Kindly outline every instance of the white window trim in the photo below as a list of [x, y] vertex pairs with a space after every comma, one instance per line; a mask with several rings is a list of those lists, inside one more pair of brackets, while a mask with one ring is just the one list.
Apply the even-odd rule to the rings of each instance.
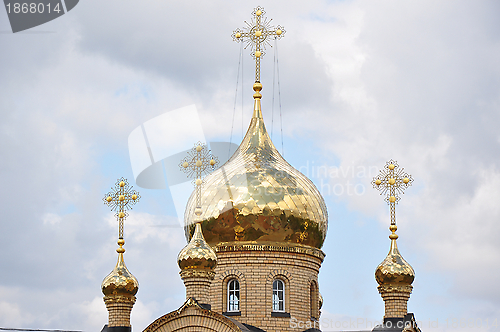
[[[238, 280], [239, 279], [230, 279], [227, 284], [227, 312], [240, 312], [240, 284]], [[231, 292], [235, 292], [233, 293], [237, 294], [237, 309], [235, 310], [231, 310], [231, 305], [230, 307], [231, 302], [230, 300]], [[230, 289], [230, 285], [235, 282], [236, 282], [238, 286], [238, 289], [236, 290], [232, 290]]]
[[[278, 278], [273, 280], [272, 289], [272, 311], [275, 312], [286, 312], [286, 285], [284, 281]], [[279, 302], [280, 304], [279, 295], [278, 298], [278, 309], [275, 309], [274, 300], [274, 294], [275, 290], [274, 285], [276, 281], [280, 282], [284, 288], [281, 290], [276, 289], [277, 294], [280, 292], [284, 293], [283, 294], [282, 299], [283, 297], [282, 303], [283, 301], [283, 308], [281, 311], [279, 308]]]

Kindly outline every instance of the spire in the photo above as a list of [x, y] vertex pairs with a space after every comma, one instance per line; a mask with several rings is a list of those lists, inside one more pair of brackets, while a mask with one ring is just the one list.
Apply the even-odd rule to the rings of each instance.
[[396, 161], [390, 160], [385, 166], [378, 176], [373, 179], [372, 183], [375, 188], [381, 191], [381, 195], [386, 194], [385, 201], [390, 205], [391, 219], [391, 224], [389, 228], [391, 232], [389, 236], [391, 243], [389, 252], [385, 259], [378, 266], [375, 272], [375, 278], [379, 285], [378, 289], [385, 303], [385, 313], [384, 318], [403, 318], [407, 313], [407, 302], [410, 296], [412, 289], [411, 285], [415, 277], [414, 271], [410, 264], [405, 261], [398, 249], [396, 240], [398, 239], [395, 212], [395, 205], [400, 201], [400, 196], [413, 182], [411, 175], [405, 173], [403, 168], [400, 168]]
[[196, 202], [197, 206], [194, 212], [195, 230], [190, 242], [179, 252], [178, 259], [178, 264], [181, 270], [180, 274], [186, 288], [186, 299], [194, 298], [201, 304], [209, 307], [210, 303], [209, 293], [210, 283], [214, 278], [215, 274], [214, 270], [217, 264], [217, 257], [215, 252], [205, 240], [202, 232], [201, 221], [201, 190], [203, 183], [202, 175], [206, 174], [218, 164], [217, 158], [213, 157], [210, 152], [204, 144], [198, 142], [195, 146], [181, 162], [179, 167], [190, 177], [195, 177], [194, 183], [196, 187]]
[[131, 330], [130, 319], [130, 314], [133, 306], [136, 300], [135, 296], [138, 291], [139, 284], [136, 278], [130, 273], [125, 264], [123, 255], [126, 250], [122, 247], [125, 243], [123, 236], [124, 221], [128, 215], [126, 211], [139, 201], [140, 197], [139, 193], [130, 188], [126, 179], [120, 178], [116, 183], [114, 188], [103, 199], [104, 203], [110, 207], [112, 211], [116, 211], [115, 215], [119, 223], [118, 242], [119, 248], [117, 248], [118, 258], [116, 266], [109, 275], [104, 278], [101, 286], [104, 296], [104, 300], [109, 314], [108, 327], [119, 327]]

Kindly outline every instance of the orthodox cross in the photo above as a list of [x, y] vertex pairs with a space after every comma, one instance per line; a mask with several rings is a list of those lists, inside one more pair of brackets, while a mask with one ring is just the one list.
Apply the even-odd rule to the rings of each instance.
[[131, 189], [134, 187], [129, 186], [128, 181], [123, 177], [117, 180], [114, 187], [112, 187], [110, 192], [103, 198], [104, 204], [108, 205], [112, 211], [116, 212], [115, 215], [119, 223], [119, 242], [120, 248], [124, 250], [125, 249], [121, 248], [124, 243], [123, 239], [123, 235], [124, 221], [128, 215], [127, 210], [131, 210], [133, 205], [134, 205], [139, 201], [140, 197], [139, 193]]
[[260, 59], [266, 54], [264, 52], [266, 44], [272, 47], [268, 40], [272, 37], [279, 39], [286, 33], [283, 27], [279, 25], [275, 28], [270, 25], [271, 21], [264, 17], [265, 13], [264, 9], [260, 6], [255, 8], [252, 13], [253, 17], [250, 23], [245, 21], [247, 27], [235, 30], [232, 35], [233, 40], [237, 42], [246, 42], [245, 50], [251, 44], [252, 56], [256, 62], [256, 68], [255, 81], [260, 83]]
[[195, 144], [194, 148], [187, 152], [189, 153], [179, 164], [181, 171], [185, 172], [189, 178], [195, 178], [194, 182], [196, 189], [196, 207], [195, 211], [196, 217], [196, 222], [200, 221], [201, 211], [201, 188], [203, 183], [202, 176], [209, 173], [211, 171], [217, 166], [219, 162], [217, 157], [212, 156], [211, 152], [204, 143], [199, 142]]
[[380, 174], [373, 179], [372, 182], [373, 187], [380, 191], [382, 195], [386, 195], [385, 201], [390, 205], [391, 221], [391, 225], [390, 229], [393, 233], [391, 236], [398, 238], [394, 233], [397, 230], [396, 224], [395, 205], [400, 201], [400, 195], [403, 194], [405, 189], [412, 185], [413, 179], [410, 175], [404, 172], [404, 168], [400, 168], [396, 161], [390, 159], [380, 172]]

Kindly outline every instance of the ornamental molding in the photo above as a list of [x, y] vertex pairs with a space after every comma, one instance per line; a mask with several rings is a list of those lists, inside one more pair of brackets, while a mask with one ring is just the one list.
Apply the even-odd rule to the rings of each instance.
[[122, 303], [135, 304], [136, 300], [136, 297], [132, 295], [131, 296], [119, 295], [108, 295], [103, 297], [104, 301], [106, 304], [117, 303]]
[[380, 294], [389, 293], [400, 293], [411, 294], [413, 287], [410, 285], [379, 285], [378, 288]]
[[279, 269], [275, 269], [268, 274], [267, 281], [268, 283], [272, 283], [276, 278], [282, 279], [287, 284], [289, 284], [289, 281], [292, 280], [292, 276], [287, 270]]
[[233, 278], [238, 280], [240, 282], [245, 282], [245, 275], [240, 271], [236, 269], [231, 269], [225, 271], [219, 275], [219, 279], [223, 281], [226, 281]]
[[212, 280], [213, 280], [215, 276], [215, 272], [208, 270], [191, 269], [187, 269], [179, 272], [180, 275], [183, 280], [186, 278], [206, 278]]
[[185, 316], [184, 311], [188, 308], [192, 307], [198, 311], [196, 315], [221, 322], [235, 331], [241, 331], [241, 329], [234, 323], [222, 315], [213, 311], [205, 309], [199, 305], [199, 303], [193, 298], [189, 298], [180, 308], [165, 315], [157, 319], [146, 328], [142, 332], [153, 332], [158, 331], [164, 326], [172, 322]]
[[215, 253], [222, 252], [252, 251], [282, 252], [296, 253], [309, 255], [318, 258], [323, 262], [326, 255], [322, 250], [312, 247], [299, 244], [282, 243], [278, 242], [274, 243], [259, 243], [223, 242], [214, 246]]

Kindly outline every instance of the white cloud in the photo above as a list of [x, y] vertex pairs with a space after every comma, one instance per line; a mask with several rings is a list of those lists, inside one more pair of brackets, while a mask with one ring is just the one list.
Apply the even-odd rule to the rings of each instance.
[[79, 310], [81, 313], [81, 315], [85, 317], [87, 326], [94, 331], [97, 331], [101, 329], [107, 321], [108, 313], [102, 297], [96, 297], [89, 301], [85, 301], [79, 305]]
[[20, 310], [19, 306], [15, 303], [11, 303], [4, 301], [0, 301], [0, 321], [2, 321], [5, 326], [22, 326], [22, 325], [30, 322], [30, 319], [26, 317], [26, 315]]
[[60, 223], [62, 219], [59, 215], [52, 213], [47, 213], [42, 217], [43, 223], [44, 225], [48, 224], [50, 225], [54, 225]]

